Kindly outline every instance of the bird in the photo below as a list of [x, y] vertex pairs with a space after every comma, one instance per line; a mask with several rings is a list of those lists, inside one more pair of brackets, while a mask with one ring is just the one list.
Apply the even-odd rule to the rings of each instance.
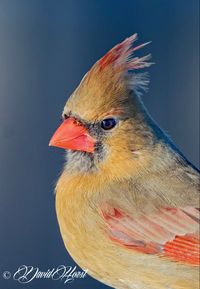
[[79, 266], [87, 271], [89, 275], [108, 286], [118, 289], [199, 289], [199, 170], [189, 162], [176, 146], [171, 139], [159, 126], [151, 116], [143, 103], [141, 94], [148, 89], [149, 79], [148, 72], [144, 71], [152, 65], [150, 53], [141, 57], [137, 56], [139, 50], [146, 46], [149, 42], [138, 45], [134, 45], [138, 38], [137, 34], [133, 34], [107, 52], [104, 56], [97, 61], [85, 75], [79, 85], [67, 100], [62, 113], [62, 122], [51, 138], [49, 145], [62, 148], [66, 151], [66, 161], [55, 188], [55, 198], [57, 219], [64, 244], [68, 252]]

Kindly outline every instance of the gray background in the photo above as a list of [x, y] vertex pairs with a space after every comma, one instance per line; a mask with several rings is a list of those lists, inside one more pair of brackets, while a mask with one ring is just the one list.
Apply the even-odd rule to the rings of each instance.
[[11, 279], [6, 281], [1, 276], [3, 271], [8, 270], [12, 273], [22, 264], [37, 266], [43, 271], [61, 264], [70, 265], [74, 264], [66, 252], [59, 231], [55, 214], [53, 188], [63, 163], [63, 150], [48, 147], [48, 142], [59, 122], [60, 115], [65, 101], [94, 62], [114, 45], [135, 32], [139, 34], [139, 42], [153, 40], [152, 44], [144, 49], [143, 53], [151, 52], [156, 65], [150, 68], [151, 82], [149, 92], [142, 97], [154, 119], [171, 135], [177, 145], [191, 162], [198, 166], [199, 152], [199, 102], [198, 98], [199, 86], [198, 82], [199, 76], [198, 65], [199, 61], [198, 0], [152, 0], [108, 1], [104, 0], [88, 1], [64, 1], [0, 0], [0, 175], [0, 226], [1, 230], [0, 245], [0, 288], [5, 289], [26, 288], [43, 289], [68, 287], [72, 289], [85, 288], [109, 288], [88, 277], [83, 280], [79, 280], [70, 285], [50, 280], [35, 280], [26, 285], [21, 285]]

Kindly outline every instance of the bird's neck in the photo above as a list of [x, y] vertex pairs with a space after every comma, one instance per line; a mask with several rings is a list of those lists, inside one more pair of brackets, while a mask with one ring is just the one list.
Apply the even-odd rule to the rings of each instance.
[[188, 166], [197, 173], [199, 173], [199, 171], [183, 154], [177, 147], [173, 141], [162, 129], [152, 117], [144, 105], [140, 97], [135, 95], [131, 95], [135, 110], [135, 118], [138, 122], [142, 124], [143, 128], [142, 133], [144, 132], [144, 137], [145, 139], [147, 134], [148, 135], [147, 140], [147, 146], [151, 146], [151, 151], [153, 151], [158, 147], [162, 148], [160, 149], [159, 150], [161, 155], [168, 154], [170, 154], [170, 157], [173, 161], [182, 163], [186, 166]]

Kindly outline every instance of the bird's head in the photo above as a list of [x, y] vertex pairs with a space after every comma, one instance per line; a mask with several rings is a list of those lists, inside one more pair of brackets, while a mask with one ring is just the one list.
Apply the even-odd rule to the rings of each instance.
[[62, 114], [63, 122], [54, 134], [50, 141], [50, 145], [62, 148], [68, 150], [67, 156], [68, 164], [71, 170], [77, 170], [84, 173], [94, 171], [109, 165], [113, 170], [123, 163], [129, 163], [132, 159], [136, 161], [140, 155], [140, 150], [145, 147], [146, 139], [148, 132], [144, 127], [144, 119], [143, 108], [138, 96], [139, 91], [146, 88], [148, 81], [145, 74], [141, 73], [136, 74], [135, 70], [147, 67], [152, 64], [148, 62], [150, 54], [140, 58], [134, 56], [135, 51], [146, 45], [147, 43], [134, 47], [132, 46], [138, 35], [134, 34], [110, 50], [107, 54], [94, 64], [90, 71], [86, 74], [77, 88], [67, 101]]

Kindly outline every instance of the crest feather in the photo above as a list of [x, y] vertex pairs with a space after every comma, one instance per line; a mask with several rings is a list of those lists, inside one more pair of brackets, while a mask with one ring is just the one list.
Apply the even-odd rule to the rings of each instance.
[[139, 95], [141, 90], [146, 90], [149, 82], [147, 73], [138, 73], [140, 74], [133, 73], [135, 70], [145, 68], [150, 66], [154, 63], [149, 62], [151, 55], [149, 54], [142, 57], [134, 57], [134, 52], [144, 47], [151, 42], [147, 42], [134, 47], [133, 48], [133, 44], [137, 39], [137, 34], [134, 34], [120, 43], [115, 46], [109, 51], [97, 62], [99, 66], [99, 72], [103, 72], [104, 70], [112, 68], [116, 73], [120, 72], [120, 73], [124, 74], [128, 87], [133, 90]]

